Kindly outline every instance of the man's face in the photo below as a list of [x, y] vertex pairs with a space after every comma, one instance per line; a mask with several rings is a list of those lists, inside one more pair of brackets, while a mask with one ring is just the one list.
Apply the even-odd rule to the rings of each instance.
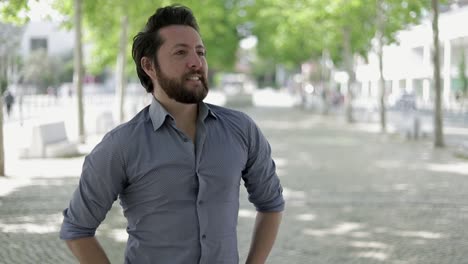
[[188, 104], [194, 104], [202, 101], [206, 96], [208, 92], [207, 77], [207, 64], [205, 56], [206, 52], [198, 32], [189, 26], [173, 25], [161, 29], [159, 32], [164, 41], [157, 54], [156, 77], [160, 88], [166, 93], [168, 97], [178, 102]]

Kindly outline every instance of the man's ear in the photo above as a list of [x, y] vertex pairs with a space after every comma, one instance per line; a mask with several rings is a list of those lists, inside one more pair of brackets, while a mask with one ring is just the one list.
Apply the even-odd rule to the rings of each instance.
[[151, 77], [152, 79], [156, 79], [156, 75], [155, 66], [151, 59], [147, 57], [142, 57], [140, 62], [141, 64], [141, 66], [147, 75]]

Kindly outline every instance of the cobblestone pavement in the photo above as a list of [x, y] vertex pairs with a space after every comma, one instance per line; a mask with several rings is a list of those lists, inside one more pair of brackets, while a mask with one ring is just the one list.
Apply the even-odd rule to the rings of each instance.
[[[254, 118], [270, 141], [287, 201], [287, 207], [278, 240], [267, 262], [273, 264], [296, 263], [332, 264], [353, 263], [415, 264], [468, 263], [468, 232], [466, 226], [468, 218], [468, 161], [454, 157], [452, 147], [441, 150], [433, 149], [431, 140], [407, 141], [395, 135], [380, 135], [374, 132], [376, 125], [345, 125], [340, 118], [315, 116], [297, 109], [250, 108], [245, 110]], [[77, 184], [83, 158], [36, 160], [16, 160], [7, 155], [7, 171], [10, 176], [0, 180], [0, 263], [76, 263], [63, 242], [58, 239], [58, 230], [62, 219], [61, 210], [66, 207], [72, 192]], [[117, 202], [101, 226], [97, 235], [113, 263], [122, 263], [126, 237], [125, 222]], [[243, 262], [247, 252], [255, 213], [253, 207], [246, 201], [246, 192], [242, 190], [241, 209], [239, 213], [239, 251]]]

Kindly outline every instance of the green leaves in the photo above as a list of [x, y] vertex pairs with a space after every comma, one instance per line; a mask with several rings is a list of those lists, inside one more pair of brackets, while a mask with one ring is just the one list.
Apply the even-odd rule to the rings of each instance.
[[383, 6], [384, 16], [384, 31], [385, 43], [389, 44], [395, 42], [395, 33], [404, 28], [409, 24], [418, 22], [424, 9], [428, 8], [428, 1], [412, 0], [332, 0], [328, 1], [314, 0], [294, 0], [290, 1], [268, 0], [257, 0], [249, 9], [249, 13], [254, 25], [253, 34], [257, 36], [259, 41], [258, 46], [259, 56], [266, 58], [273, 58], [278, 62], [288, 64], [297, 64], [310, 59], [314, 59], [320, 56], [322, 50], [328, 50], [335, 63], [339, 64], [342, 60], [343, 30], [349, 31], [350, 35], [352, 53], [365, 56], [372, 47], [371, 43], [377, 32], [377, 9], [379, 5]]
[[[424, 10], [428, 8], [429, 1], [409, 0], [295, 0], [288, 1], [277, 0], [184, 0], [176, 2], [190, 7], [198, 20], [202, 36], [207, 48], [210, 68], [217, 70], [230, 70], [235, 63], [240, 38], [254, 34], [258, 39], [257, 51], [260, 57], [269, 61], [286, 65], [297, 65], [305, 61], [318, 58], [324, 50], [328, 50], [336, 65], [342, 61], [343, 31], [347, 30], [350, 34], [352, 53], [365, 56], [372, 47], [371, 42], [377, 33], [377, 10], [381, 9], [384, 23], [381, 28], [385, 44], [396, 42], [395, 33], [410, 24], [418, 22]], [[85, 42], [92, 44], [94, 50], [92, 60], [87, 62], [94, 73], [108, 66], [114, 65], [117, 53], [120, 28], [120, 18], [125, 15], [129, 17], [128, 43], [130, 51], [133, 36], [145, 25], [147, 19], [158, 7], [174, 3], [175, 1], [162, 0], [158, 1], [140, 1], [136, 4], [125, 0], [83, 0]], [[4, 21], [22, 21], [23, 13], [28, 10], [27, 0], [9, 0], [0, 4], [0, 13]], [[73, 11], [71, 0], [55, 0], [52, 7], [71, 18]], [[129, 65], [133, 63], [129, 53], [128, 58]], [[133, 65], [126, 69], [134, 69]], [[71, 21], [67, 26], [72, 26]]]
[[200, 1], [181, 1], [192, 9], [198, 21], [202, 37], [207, 50], [207, 57], [210, 68], [214, 70], [229, 70], [233, 68], [236, 60], [236, 54], [240, 38], [238, 31], [238, 26], [242, 24], [243, 17], [239, 15], [241, 10], [240, 1], [234, 0], [227, 0], [223, 1], [217, 0], [204, 0]]
[[26, 14], [26, 13], [29, 9], [28, 3], [27, 5], [28, 0], [6, 0], [8, 1], [0, 2], [0, 17], [2, 22], [5, 22], [17, 24], [22, 24], [26, 23], [29, 19]]

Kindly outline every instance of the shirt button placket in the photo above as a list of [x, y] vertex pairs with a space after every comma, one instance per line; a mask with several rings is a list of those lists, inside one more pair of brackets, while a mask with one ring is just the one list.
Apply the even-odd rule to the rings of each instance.
[[204, 242], [206, 240], [207, 236], [205, 232], [206, 232], [206, 209], [205, 202], [202, 198], [204, 193], [205, 187], [204, 181], [203, 180], [198, 170], [196, 172], [196, 177], [198, 178], [199, 186], [199, 190], [197, 202], [197, 209], [199, 222], [199, 226], [200, 230], [199, 231], [201, 243], [202, 256], [204, 255], [206, 250], [206, 246]]

